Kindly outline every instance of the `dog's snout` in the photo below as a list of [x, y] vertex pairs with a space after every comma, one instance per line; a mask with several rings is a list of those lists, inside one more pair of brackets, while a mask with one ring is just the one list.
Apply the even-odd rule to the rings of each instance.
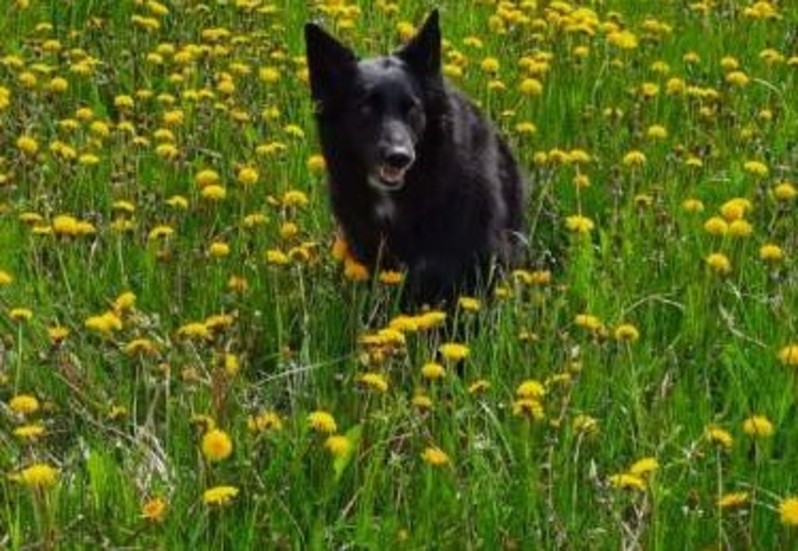
[[393, 147], [391, 148], [386, 148], [382, 153], [382, 160], [384, 163], [392, 168], [401, 169], [406, 167], [412, 163], [414, 159], [414, 156], [412, 151], [405, 147]]

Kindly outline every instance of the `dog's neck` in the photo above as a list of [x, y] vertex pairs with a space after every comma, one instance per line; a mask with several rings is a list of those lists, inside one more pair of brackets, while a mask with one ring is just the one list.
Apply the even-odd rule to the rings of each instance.
[[373, 207], [373, 213], [378, 223], [384, 226], [389, 226], [394, 222], [396, 215], [396, 206], [395, 199], [390, 192], [382, 191], [375, 191], [375, 199]]

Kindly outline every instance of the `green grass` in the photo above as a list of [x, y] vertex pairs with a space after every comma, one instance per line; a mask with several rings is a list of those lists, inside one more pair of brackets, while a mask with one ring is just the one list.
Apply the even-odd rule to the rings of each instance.
[[[0, 30], [0, 546], [12, 548], [322, 548], [583, 549], [792, 548], [798, 537], [778, 509], [797, 493], [796, 352], [798, 340], [797, 199], [778, 198], [796, 177], [796, 13], [783, 2], [777, 19], [755, 19], [742, 3], [722, 2], [703, 13], [698, 3], [599, 2], [593, 13], [561, 2], [440, 2], [447, 63], [461, 62], [456, 84], [482, 105], [509, 138], [529, 178], [530, 272], [551, 267], [551, 281], [533, 285], [511, 276], [477, 312], [457, 310], [470, 356], [458, 365], [445, 361], [446, 377], [433, 383], [420, 373], [447, 337], [440, 329], [406, 333], [404, 345], [369, 347], [359, 342], [398, 315], [395, 288], [376, 282], [350, 282], [330, 251], [335, 236], [323, 176], [307, 164], [318, 151], [302, 65], [304, 21], [317, 19], [364, 55], [388, 52], [399, 44], [398, 22], [420, 23], [433, 2], [356, 2], [340, 10], [296, 2], [175, 3], [161, 16], [152, 2], [3, 2]], [[750, 200], [749, 236], [711, 235], [703, 225], [734, 197]], [[350, 451], [334, 457], [307, 417], [315, 409], [331, 413]], [[202, 440], [211, 423], [230, 435], [234, 452], [216, 463], [203, 456]], [[543, 383], [542, 417], [520, 413], [516, 388], [528, 379]], [[120, 327], [103, 334], [86, 326], [86, 320], [109, 311], [126, 290], [135, 294], [135, 305], [115, 310]], [[203, 168], [217, 170], [227, 198], [215, 202], [204, 197], [194, 178]], [[226, 313], [232, 321], [204, 338], [184, 337], [181, 327]], [[617, 477], [642, 458], [656, 458], [657, 469], [619, 489]], [[92, 224], [84, 236], [52, 233], [55, 217], [65, 214]], [[235, 486], [239, 493], [222, 507], [203, 503], [203, 491], [218, 485]], [[57, 468], [57, 475], [36, 485], [19, 477], [36, 463]], [[774, 434], [752, 438], [743, 427], [752, 415], [766, 416]], [[637, 36], [637, 48], [621, 50], [607, 37], [617, 27]], [[267, 262], [265, 252], [303, 247], [286, 266]], [[167, 507], [159, 522], [142, 517], [143, 505], [159, 497]], [[579, 213], [596, 225], [586, 234], [566, 230], [566, 219]], [[253, 430], [248, 420], [263, 412], [276, 412], [282, 424]], [[716, 251], [729, 258], [730, 273], [716, 274], [704, 260]], [[708, 441], [707, 427], [726, 429], [734, 442], [727, 448]], [[734, 57], [750, 82], [736, 87], [725, 79], [734, 68], [726, 57]], [[236, 181], [240, 166], [254, 166], [260, 179], [249, 188]], [[435, 467], [421, 458], [430, 445], [443, 450], [449, 462]], [[518, 87], [527, 76], [541, 80], [543, 93], [525, 97]], [[359, 381], [366, 372], [379, 373], [389, 385], [383, 393]], [[759, 248], [769, 242], [781, 247], [782, 261], [762, 261]], [[741, 506], [720, 508], [717, 499], [732, 492], [747, 492]], [[291, 189], [307, 194], [307, 206], [286, 206], [281, 199]], [[213, 259], [207, 249], [216, 240], [230, 245], [230, 255]], [[38, 439], [21, 437], [17, 429], [35, 423], [45, 428]], [[39, 151], [27, 155], [16, 141], [23, 134], [34, 138]], [[36, 397], [39, 410], [21, 414], [20, 394]], [[631, 323], [640, 338], [623, 342], [614, 331]], [[127, 346], [142, 338], [152, 354], [132, 354]], [[668, 135], [656, 141], [646, 134], [651, 125], [665, 126]], [[69, 336], [54, 343], [47, 328], [67, 327]], [[646, 155], [639, 167], [623, 163], [631, 150]], [[175, 230], [169, 238], [149, 238], [159, 224]], [[495, 75], [480, 69], [487, 56], [501, 64]], [[580, 326], [579, 314], [596, 315], [598, 328]], [[276, 83], [258, 78], [263, 67], [277, 69]], [[748, 160], [765, 163], [765, 176], [745, 168]], [[783, 57], [770, 64], [760, 54], [768, 47]], [[67, 80], [67, 90], [49, 90], [54, 76]], [[297, 224], [297, 236], [280, 236], [285, 222]], [[701, 200], [703, 212], [685, 210], [686, 199]], [[231, 275], [246, 280], [246, 290], [231, 289]], [[533, 122], [535, 134], [518, 133], [519, 122]], [[133, 109], [117, 105], [119, 95], [134, 97]], [[244, 219], [262, 213], [264, 223], [250, 228]], [[189, 208], [169, 206], [174, 195], [184, 196]], [[641, 93], [644, 82], [659, 86], [650, 98]], [[86, 152], [98, 156], [97, 165], [77, 160]], [[124, 213], [117, 201], [133, 203], [136, 212]], [[574, 161], [574, 149], [588, 153], [589, 161]], [[163, 156], [163, 143], [174, 144], [174, 157]], [[589, 177], [589, 187], [575, 185], [577, 174]], [[180, 109], [182, 124], [165, 120]]]

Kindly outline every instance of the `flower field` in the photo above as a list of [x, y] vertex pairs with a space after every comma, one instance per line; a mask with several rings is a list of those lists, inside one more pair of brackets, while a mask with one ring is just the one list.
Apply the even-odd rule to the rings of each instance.
[[[103, 2], [2, 0], [0, 35], [0, 547], [15, 549], [294, 549], [798, 549], [798, 10], [791, 2], [728, 0], [566, 2], [562, 1], [210, 0]], [[507, 137], [530, 182], [528, 262], [503, 278], [491, 297], [462, 297], [451, 310], [399, 311], [400, 272], [367, 273], [336, 236], [312, 114], [302, 36], [304, 22], [317, 21], [365, 56], [388, 52], [411, 37], [429, 10], [440, 7], [446, 77], [480, 105]]]

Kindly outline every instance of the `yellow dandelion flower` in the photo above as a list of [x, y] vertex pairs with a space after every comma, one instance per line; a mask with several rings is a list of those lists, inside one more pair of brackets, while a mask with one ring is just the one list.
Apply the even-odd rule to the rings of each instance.
[[164, 520], [167, 510], [167, 503], [162, 497], [156, 497], [148, 500], [142, 504], [140, 517], [148, 521], [155, 523], [159, 523]]
[[594, 229], [595, 225], [593, 221], [589, 218], [581, 215], [572, 215], [567, 217], [566, 218], [566, 228], [573, 232], [581, 234], [587, 234]]
[[91, 316], [84, 321], [84, 326], [88, 329], [107, 336], [116, 331], [121, 330], [123, 326], [122, 321], [116, 313], [112, 311], [108, 311], [100, 315]]
[[54, 486], [57, 481], [58, 475], [58, 470], [50, 465], [42, 463], [36, 463], [16, 473], [11, 474], [9, 478], [26, 486], [33, 488], [46, 488]]
[[615, 330], [614, 335], [616, 340], [626, 342], [636, 342], [639, 338], [639, 332], [637, 328], [633, 325], [629, 324], [620, 324]]
[[283, 422], [278, 413], [271, 411], [268, 411], [248, 416], [247, 423], [248, 429], [252, 432], [259, 432], [280, 431], [283, 427]]
[[304, 207], [308, 205], [309, 201], [308, 197], [304, 192], [297, 190], [288, 190], [282, 197], [281, 202], [284, 206], [293, 207]]
[[704, 224], [704, 230], [708, 233], [712, 235], [722, 236], [727, 234], [729, 230], [729, 224], [722, 218], [717, 216], [713, 216], [707, 220]]
[[148, 235], [149, 240], [163, 239], [171, 237], [174, 233], [174, 229], [167, 225], [158, 225], [151, 230]]
[[368, 268], [363, 264], [350, 257], [344, 258], [344, 277], [353, 281], [357, 281], [359, 282], [366, 281], [370, 278]]
[[768, 243], [761, 246], [759, 251], [759, 255], [761, 259], [767, 262], [777, 263], [783, 260], [785, 255], [783, 249], [779, 246], [772, 243]]
[[645, 154], [638, 150], [634, 150], [625, 154], [621, 162], [626, 166], [641, 166], [645, 164], [647, 160]]
[[309, 171], [314, 174], [323, 174], [326, 169], [326, 163], [323, 156], [318, 154], [314, 154], [309, 157], [307, 161], [307, 167]]
[[61, 93], [66, 92], [69, 87], [69, 82], [65, 78], [61, 77], [55, 77], [50, 80], [47, 86], [48, 90], [54, 93]]
[[449, 465], [451, 461], [448, 455], [439, 448], [434, 446], [428, 446], [421, 454], [423, 461], [432, 466], [439, 467]]
[[579, 414], [574, 418], [572, 426], [575, 432], [586, 435], [592, 435], [597, 433], [599, 429], [598, 421], [594, 418], [588, 415], [583, 414]]
[[261, 81], [267, 84], [274, 84], [280, 81], [281, 77], [280, 71], [276, 68], [271, 66], [267, 66], [265, 67], [261, 67], [258, 71], [258, 76]]
[[133, 108], [135, 104], [133, 97], [129, 95], [119, 95], [114, 98], [114, 104], [118, 109], [123, 110], [129, 110]]
[[352, 443], [350, 439], [343, 435], [330, 435], [325, 441], [324, 446], [335, 458], [343, 457], [349, 454], [352, 448]]
[[604, 329], [604, 325], [600, 318], [596, 316], [589, 314], [578, 314], [575, 318], [575, 324], [578, 326], [588, 330], [592, 332], [598, 332]]
[[307, 418], [309, 426], [314, 430], [321, 433], [332, 434], [337, 432], [337, 425], [333, 416], [328, 412], [321, 410], [317, 410], [310, 413]]
[[39, 145], [37, 141], [31, 136], [24, 135], [17, 138], [16, 143], [17, 148], [23, 153], [28, 156], [33, 156], [37, 153], [39, 149]]
[[114, 300], [113, 307], [116, 312], [130, 310], [134, 306], [137, 299], [136, 295], [133, 292], [127, 291], [122, 293]]
[[743, 87], [749, 84], [750, 79], [746, 73], [742, 71], [733, 71], [726, 74], [725, 78], [726, 82], [734, 86]]
[[751, 160], [745, 162], [743, 166], [744, 170], [752, 175], [761, 177], [765, 177], [769, 174], [769, 170], [768, 166], [764, 163], [759, 161]]
[[773, 188], [773, 193], [776, 199], [783, 201], [787, 201], [795, 199], [798, 195], [798, 190], [792, 183], [784, 181], [778, 184]]
[[182, 125], [185, 119], [185, 115], [183, 111], [179, 109], [164, 112], [162, 118], [164, 125], [169, 126], [177, 126]]
[[291, 259], [282, 251], [278, 249], [269, 249], [266, 253], [266, 260], [269, 264], [273, 264], [276, 266], [284, 266], [290, 263]]
[[419, 330], [426, 330], [441, 326], [445, 321], [447, 317], [445, 312], [432, 310], [416, 317], [417, 326]]
[[0, 86], [0, 111], [7, 109], [11, 102], [11, 93], [9, 89], [3, 86]]
[[304, 139], [305, 133], [303, 129], [299, 126], [295, 124], [289, 124], [283, 127], [283, 131], [288, 135], [295, 138], [300, 139]]
[[669, 79], [666, 83], [666, 93], [669, 95], [680, 95], [685, 93], [687, 86], [684, 80], [680, 78], [673, 77]]
[[728, 234], [735, 237], [746, 237], [750, 236], [754, 232], [753, 227], [748, 221], [740, 219], [742, 220], [736, 220], [730, 223], [728, 230]]
[[471, 297], [460, 297], [458, 300], [458, 306], [461, 310], [472, 312], [476, 312], [480, 310], [480, 302], [477, 298]]
[[222, 331], [230, 327], [234, 321], [234, 316], [227, 314], [216, 314], [208, 317], [204, 322], [205, 326], [211, 331]]
[[538, 80], [534, 78], [526, 78], [519, 84], [519, 89], [522, 94], [528, 96], [540, 96], [543, 92], [543, 84]]
[[371, 372], [363, 374], [358, 377], [359, 382], [366, 387], [381, 393], [387, 392], [389, 386], [387, 381], [384, 376], [378, 373]]
[[657, 96], [659, 93], [660, 89], [659, 85], [650, 82], [646, 82], [641, 85], [640, 90], [641, 95], [647, 98], [651, 98]]
[[211, 337], [210, 329], [206, 323], [202, 322], [190, 322], [179, 327], [177, 331], [177, 335], [184, 338], [207, 339]]
[[645, 478], [659, 469], [659, 464], [656, 458], [652, 457], [647, 457], [639, 460], [632, 464], [628, 471], [629, 474]]
[[334, 259], [338, 261], [342, 261], [349, 256], [348, 245], [345, 239], [339, 235], [336, 235], [335, 240], [331, 248], [331, 254]]
[[208, 255], [214, 258], [222, 258], [228, 256], [230, 253], [230, 246], [226, 243], [218, 241], [211, 243], [208, 249]]
[[407, 21], [399, 21], [396, 25], [396, 31], [399, 37], [400, 41], [404, 43], [409, 41], [410, 39], [414, 37], [417, 31], [413, 24]]
[[516, 395], [520, 398], [529, 398], [537, 400], [541, 400], [545, 397], [546, 393], [545, 387], [538, 381], [534, 379], [529, 379], [522, 382], [516, 389]]
[[36, 397], [26, 394], [15, 395], [8, 403], [8, 406], [14, 413], [22, 415], [29, 415], [38, 411], [40, 407], [39, 401]]
[[798, 526], [798, 496], [794, 496], [783, 499], [780, 503], [779, 508], [780, 518], [782, 523], [787, 526], [793, 527]]
[[427, 395], [422, 393], [418, 393], [413, 396], [411, 401], [412, 405], [416, 408], [420, 410], [425, 411], [432, 409], [433, 405], [433, 400]]
[[525, 135], [532, 135], [537, 133], [537, 126], [533, 123], [529, 121], [521, 121], [515, 125], [515, 130], [518, 134]]
[[388, 324], [388, 328], [403, 333], [412, 333], [419, 330], [417, 317], [401, 314], [390, 320]]
[[246, 292], [249, 288], [249, 284], [245, 277], [235, 275], [231, 275], [227, 282], [227, 286], [229, 290], [237, 293], [242, 293]]
[[472, 395], [476, 395], [484, 393], [490, 389], [491, 385], [489, 381], [483, 379], [480, 379], [468, 385], [468, 392]]
[[798, 368], [798, 343], [793, 343], [784, 347], [779, 351], [778, 356], [780, 362], [786, 366], [790, 367], [794, 367]]
[[79, 232], [79, 222], [75, 217], [68, 215], [58, 215], [53, 218], [52, 227], [53, 230], [56, 235], [76, 236]]
[[423, 365], [421, 369], [421, 373], [424, 378], [432, 381], [441, 379], [445, 377], [446, 373], [445, 368], [440, 364], [436, 362], [428, 362]]
[[757, 438], [766, 438], [772, 436], [774, 432], [774, 427], [767, 417], [760, 415], [754, 415], [743, 421], [743, 431], [748, 435]]
[[470, 354], [470, 350], [467, 345], [451, 342], [441, 344], [438, 348], [438, 351], [443, 358], [448, 361], [455, 361], [453, 362], [464, 360]]
[[2, 270], [0, 270], [0, 287], [7, 286], [11, 284], [14, 280], [12, 276], [7, 272]]
[[225, 353], [222, 357], [222, 367], [225, 374], [229, 377], [235, 377], [238, 373], [240, 369], [240, 362], [239, 357], [235, 354], [229, 353]]
[[750, 501], [750, 494], [747, 492], [734, 492], [730, 493], [726, 493], [719, 497], [717, 501], [717, 505], [719, 509], [733, 509], [741, 507], [749, 503]]
[[142, 338], [131, 340], [124, 348], [125, 352], [130, 356], [137, 356], [152, 355], [158, 352], [158, 346], [150, 339]]
[[529, 398], [519, 398], [512, 403], [512, 409], [513, 415], [527, 418], [535, 420], [542, 420], [545, 416], [543, 405], [537, 399]]
[[156, 155], [162, 159], [171, 160], [175, 159], [179, 153], [179, 149], [174, 145], [170, 143], [163, 143], [157, 145], [155, 149]]
[[251, 167], [243, 167], [238, 171], [237, 178], [238, 182], [245, 186], [251, 186], [258, 182], [259, 177], [259, 173], [255, 168]]
[[495, 73], [499, 71], [500, 67], [500, 63], [498, 59], [494, 57], [485, 57], [480, 64], [482, 70], [488, 73]]
[[299, 228], [296, 223], [290, 222], [286, 222], [281, 225], [279, 232], [280, 236], [284, 239], [290, 239], [296, 236], [299, 232]]
[[43, 436], [46, 432], [45, 426], [40, 423], [30, 424], [22, 425], [14, 429], [13, 432], [14, 436], [23, 440], [35, 440]]
[[726, 255], [719, 253], [712, 253], [705, 260], [708, 267], [715, 272], [721, 275], [728, 275], [732, 270], [731, 263]]
[[748, 199], [740, 198], [734, 198], [724, 203], [720, 208], [720, 212], [724, 219], [730, 222], [737, 220], [743, 219], [747, 213], [751, 211], [753, 207], [752, 203]]
[[610, 476], [608, 481], [612, 487], [622, 489], [645, 490], [645, 481], [639, 476], [628, 473], [623, 473]]
[[637, 48], [638, 44], [638, 39], [636, 35], [628, 30], [616, 31], [610, 33], [607, 37], [608, 43], [620, 49], [629, 50]]
[[733, 438], [729, 432], [719, 427], [711, 425], [705, 430], [705, 437], [710, 443], [718, 446], [726, 450], [730, 450], [733, 445]]
[[9, 317], [14, 321], [21, 322], [26, 322], [32, 319], [33, 315], [32, 310], [25, 308], [11, 308], [8, 313]]
[[53, 344], [59, 344], [69, 336], [70, 332], [68, 328], [61, 326], [53, 326], [47, 328], [48, 337]]
[[399, 285], [403, 282], [404, 278], [404, 273], [397, 271], [381, 271], [378, 278], [380, 282], [386, 285], [393, 286]]
[[253, 213], [245, 216], [243, 220], [243, 226], [247, 228], [253, 228], [264, 225], [268, 222], [268, 218], [265, 214], [261, 213]]
[[219, 462], [226, 459], [232, 454], [233, 448], [233, 443], [229, 435], [225, 432], [219, 429], [212, 429], [205, 433], [202, 439], [201, 446], [202, 453], [209, 462]]
[[227, 504], [238, 495], [239, 490], [236, 486], [222, 485], [218, 486], [206, 490], [203, 494], [203, 501], [206, 505], [219, 506]]
[[214, 201], [220, 201], [226, 198], [227, 193], [225, 187], [218, 185], [209, 185], [203, 188], [201, 192], [202, 197]]
[[659, 140], [667, 138], [668, 134], [667, 130], [664, 126], [660, 125], [652, 125], [647, 129], [646, 134], [648, 138], [652, 139]]

